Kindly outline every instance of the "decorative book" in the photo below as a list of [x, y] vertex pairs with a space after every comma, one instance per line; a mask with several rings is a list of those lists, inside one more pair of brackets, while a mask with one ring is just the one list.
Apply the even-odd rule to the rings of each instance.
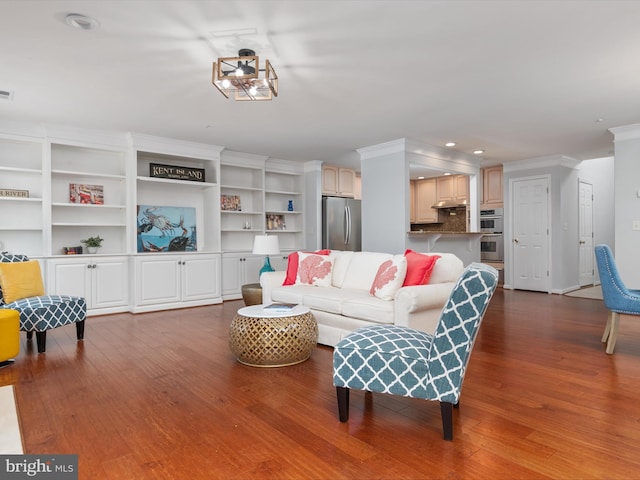
[[263, 311], [264, 310], [268, 312], [279, 313], [285, 313], [290, 311], [297, 306], [297, 304], [289, 303], [273, 303], [263, 307]]
[[104, 194], [102, 185], [69, 184], [69, 197], [70, 203], [91, 204], [100, 205], [104, 205]]
[[240, 196], [236, 195], [221, 195], [221, 210], [226, 211], [241, 211], [241, 203]]

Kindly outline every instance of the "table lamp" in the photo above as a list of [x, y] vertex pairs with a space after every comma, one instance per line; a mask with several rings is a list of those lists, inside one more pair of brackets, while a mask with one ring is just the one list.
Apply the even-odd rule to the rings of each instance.
[[265, 262], [260, 272], [260, 277], [263, 272], [270, 272], [275, 270], [270, 263], [269, 255], [276, 255], [280, 254], [279, 241], [277, 236], [273, 235], [257, 235], [254, 240], [253, 253], [259, 255], [265, 255]]

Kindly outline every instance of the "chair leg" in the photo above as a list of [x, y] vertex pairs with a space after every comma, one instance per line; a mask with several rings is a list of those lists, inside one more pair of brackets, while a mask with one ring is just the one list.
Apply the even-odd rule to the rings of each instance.
[[33, 331], [27, 331], [26, 334], [27, 340], [31, 340], [33, 336]]
[[601, 343], [606, 343], [609, 337], [611, 330], [612, 317], [613, 313], [612, 311], [609, 311], [608, 314], [607, 322], [605, 328], [601, 341], [603, 342]]
[[339, 418], [340, 422], [347, 422], [349, 415], [349, 388], [342, 387], [336, 386], [337, 401], [338, 403]]
[[444, 440], [449, 441], [453, 441], [453, 420], [452, 416], [453, 408], [453, 404], [448, 402], [440, 402], [442, 422], [443, 426], [443, 434]]
[[46, 331], [41, 331], [43, 332], [35, 331], [36, 335], [37, 347], [38, 353], [45, 353], [46, 347]]
[[620, 315], [616, 312], [612, 312], [611, 319], [611, 324], [610, 331], [607, 343], [606, 352], [608, 354], [612, 354], [614, 350], [618, 332], [620, 320]]
[[84, 333], [85, 321], [83, 320], [76, 322], [77, 341], [78, 340], [79, 341], [84, 339]]

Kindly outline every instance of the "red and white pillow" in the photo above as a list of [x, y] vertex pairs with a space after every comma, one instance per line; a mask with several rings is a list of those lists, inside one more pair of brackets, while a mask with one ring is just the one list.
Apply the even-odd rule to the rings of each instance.
[[[299, 254], [304, 252], [292, 252], [288, 257], [288, 264], [287, 268], [286, 277], [282, 285], [284, 286], [289, 285], [295, 285], [298, 271], [299, 258]], [[319, 250], [313, 253], [320, 255], [329, 255], [331, 252], [327, 249]]]
[[298, 256], [299, 258], [296, 281], [295, 285], [311, 285], [325, 287], [330, 287], [332, 280], [332, 273], [334, 258], [328, 255], [321, 255], [313, 253], [309, 253], [299, 252]]
[[395, 255], [392, 259], [387, 260], [380, 265], [370, 289], [370, 294], [380, 299], [389, 301], [394, 299], [396, 293], [403, 285], [407, 269], [407, 259], [402, 255]]
[[428, 284], [435, 265], [438, 259], [442, 257], [438, 255], [427, 255], [418, 253], [412, 250], [406, 250], [404, 255], [407, 262], [407, 270], [403, 285], [401, 286], [411, 286]]

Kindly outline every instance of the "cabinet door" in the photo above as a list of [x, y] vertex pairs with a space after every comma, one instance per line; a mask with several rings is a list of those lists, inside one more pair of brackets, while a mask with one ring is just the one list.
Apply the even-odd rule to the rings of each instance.
[[455, 175], [453, 181], [454, 184], [455, 200], [461, 202], [468, 202], [469, 192], [469, 177], [466, 175]]
[[204, 256], [182, 257], [181, 264], [182, 298], [183, 301], [196, 300], [219, 297], [220, 293], [219, 268], [219, 260], [217, 256], [211, 255], [202, 255]]
[[453, 176], [449, 175], [449, 176], [436, 177], [437, 193], [437, 201], [454, 201], [454, 191]]
[[431, 208], [433, 204], [437, 202], [436, 195], [437, 188], [436, 183], [436, 179], [427, 179], [416, 182], [416, 223], [433, 223], [438, 221], [438, 213], [436, 209]]
[[490, 167], [483, 169], [483, 204], [502, 206], [503, 202], [503, 177], [502, 166], [495, 167]]
[[139, 257], [135, 259], [136, 271], [136, 305], [149, 305], [163, 303], [179, 302], [181, 299], [180, 283], [179, 257], [172, 256], [163, 258], [158, 256], [153, 256], [149, 257]]
[[59, 261], [50, 261], [48, 269], [49, 273], [49, 281], [47, 293], [55, 295], [68, 295], [84, 297], [86, 299], [88, 308], [93, 308], [93, 304], [91, 294], [90, 280], [92, 271], [90, 262], [82, 260], [71, 262], [61, 260]]
[[338, 173], [338, 194], [342, 196], [355, 197], [355, 171], [350, 169], [339, 168]]
[[241, 293], [241, 287], [243, 283], [242, 272], [245, 263], [243, 255], [227, 255], [223, 255], [221, 260], [222, 276], [222, 283], [221, 287], [223, 296], [238, 295]]
[[414, 181], [410, 181], [410, 198], [409, 202], [410, 210], [410, 223], [415, 223], [416, 219], [416, 197], [415, 193], [416, 187], [416, 182]]
[[128, 264], [125, 258], [117, 259], [102, 259], [92, 264], [96, 266], [92, 270], [92, 286], [93, 308], [102, 308], [127, 305], [128, 301]]
[[322, 166], [322, 191], [323, 195], [337, 195], [339, 191], [338, 188], [338, 168], [330, 165]]
[[[260, 271], [264, 263], [264, 257], [260, 256], [246, 256], [244, 264], [244, 284], [259, 283], [259, 279]], [[273, 263], [278, 261], [279, 256], [271, 256], [270, 261], [274, 269], [278, 270], [277, 266]]]

